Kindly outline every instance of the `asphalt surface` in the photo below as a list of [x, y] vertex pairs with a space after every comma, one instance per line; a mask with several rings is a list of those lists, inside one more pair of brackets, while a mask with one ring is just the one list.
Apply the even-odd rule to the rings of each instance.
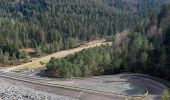
[[[9, 72], [9, 73], [0, 72], [0, 77], [4, 79], [7, 82], [17, 85], [18, 82], [27, 87], [32, 88], [38, 90], [45, 91], [51, 93], [55, 93], [60, 95], [69, 96], [76, 98], [78, 98], [81, 100], [126, 100], [132, 100], [127, 98], [126, 96], [116, 95], [112, 93], [106, 93], [88, 90], [71, 88], [66, 88], [58, 86], [55, 85], [59, 84], [62, 85], [62, 83], [66, 83], [73, 82], [71, 83], [77, 82], [81, 83], [88, 82], [104, 82], [113, 81], [111, 82], [118, 81], [124, 81], [142, 85], [146, 87], [148, 89], [148, 93], [150, 93], [141, 100], [161, 100], [161, 97], [164, 90], [168, 88], [164, 85], [158, 82], [144, 77], [149, 77], [149, 76], [138, 74], [121, 74], [109, 76], [104, 76], [88, 78], [78, 79], [51, 79], [47, 80], [46, 77], [44, 80], [43, 78], [31, 77], [28, 75], [13, 73], [13, 74]], [[8, 77], [5, 76], [10, 76]]]
[[67, 96], [80, 99], [81, 100], [123, 100], [126, 98], [124, 97], [113, 95], [105, 94], [92, 91], [89, 91], [76, 89], [62, 88], [53, 86], [49, 86], [41, 84], [37, 84], [30, 82], [28, 82], [20, 81], [14, 79], [2, 78], [5, 82], [7, 82], [11, 84], [17, 85], [19, 81], [19, 85], [20, 84], [21, 84], [29, 88], [31, 88], [37, 90], [44, 91], [50, 93], [59, 94], [57, 95]]

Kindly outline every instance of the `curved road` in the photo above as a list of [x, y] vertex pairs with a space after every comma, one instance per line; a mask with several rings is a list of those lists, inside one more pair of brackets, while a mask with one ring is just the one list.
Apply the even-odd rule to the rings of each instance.
[[[4, 79], [6, 81], [12, 84], [14, 84], [20, 82], [25, 86], [28, 87], [35, 89], [44, 91], [52, 93], [61, 94], [59, 95], [69, 96], [81, 99], [82, 100], [126, 100], [124, 99], [128, 100], [126, 96], [116, 95], [112, 93], [107, 93], [90, 90], [75, 88], [64, 86], [60, 84], [60, 85], [57, 83], [63, 82], [64, 82], [64, 81], [60, 79], [58, 80], [53, 81], [53, 82], [41, 79], [31, 77], [27, 76], [21, 76], [14, 73], [12, 73], [0, 72], [0, 77]], [[160, 83], [156, 81], [146, 78], [145, 79], [146, 75], [132, 74], [117, 74], [119, 75], [106, 76], [96, 77], [80, 79], [73, 79], [65, 80], [65, 82], [68, 82], [68, 81], [73, 82], [98, 82], [117, 81], [123, 81], [132, 82], [137, 84], [141, 84], [146, 87], [147, 87], [149, 91], [149, 95], [142, 99], [145, 100], [161, 100], [161, 97], [163, 90], [167, 88], [167, 87]], [[147, 77], [149, 77], [148, 75]], [[131, 100], [130, 98], [129, 100]], [[137, 100], [136, 98], [135, 100]]]
[[27, 87], [51, 93], [60, 94], [58, 95], [68, 96], [80, 99], [81, 100], [125, 100], [125, 97], [121, 96], [117, 96], [113, 94], [109, 93], [104, 93], [91, 90], [80, 89], [76, 88], [69, 87], [60, 85], [52, 84], [49, 83], [44, 81], [32, 78], [27, 77], [23, 77], [8, 73], [0, 72], [0, 78], [1, 78], [5, 81], [12, 84], [17, 85], [19, 81], [22, 85], [23, 85]]

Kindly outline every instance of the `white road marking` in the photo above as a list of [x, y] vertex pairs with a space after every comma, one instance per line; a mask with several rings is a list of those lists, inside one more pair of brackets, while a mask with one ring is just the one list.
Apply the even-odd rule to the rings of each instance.
[[85, 92], [81, 91], [78, 97], [78, 98], [82, 97], [80, 96]]

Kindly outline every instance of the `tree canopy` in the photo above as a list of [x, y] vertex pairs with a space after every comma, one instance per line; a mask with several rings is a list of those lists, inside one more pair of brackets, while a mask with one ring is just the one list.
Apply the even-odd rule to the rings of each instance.
[[[158, 15], [152, 15], [138, 24], [136, 26], [133, 30], [129, 31], [125, 31], [121, 33], [115, 35], [114, 38], [112, 46], [107, 45], [105, 46], [96, 47], [91, 49], [84, 50], [75, 54], [61, 59], [57, 59], [54, 61], [57, 66], [59, 72], [54, 72], [59, 74], [53, 76], [68, 77], [80, 77], [98, 75], [107, 75], [124, 72], [131, 72], [148, 74], [162, 78], [168, 80], [170, 80], [170, 60], [170, 40], [169, 42], [170, 25], [169, 21], [170, 15], [170, 6], [167, 5], [166, 7], [162, 9]], [[51, 66], [52, 63], [49, 62], [47, 65], [47, 73], [54, 71], [50, 68], [56, 68]], [[166, 15], [160, 17], [161, 13], [165, 13]], [[62, 74], [61, 75], [60, 70], [62, 70]]]

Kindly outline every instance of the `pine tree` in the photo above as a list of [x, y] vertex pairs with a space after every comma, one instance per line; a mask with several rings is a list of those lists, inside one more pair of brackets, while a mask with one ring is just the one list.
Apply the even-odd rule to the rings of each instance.
[[42, 54], [41, 46], [39, 46], [35, 48], [36, 55], [41, 56]]
[[0, 63], [3, 63], [4, 57], [3, 52], [0, 48]]
[[5, 52], [4, 54], [3, 61], [5, 67], [9, 62], [9, 57], [10, 57], [8, 52]]
[[162, 100], [170, 100], [170, 95], [168, 91], [169, 90], [164, 90], [162, 98]]

